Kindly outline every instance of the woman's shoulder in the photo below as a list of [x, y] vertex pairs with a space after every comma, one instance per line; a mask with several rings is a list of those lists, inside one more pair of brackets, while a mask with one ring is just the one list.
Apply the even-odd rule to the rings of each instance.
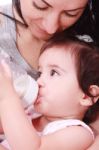
[[2, 14], [3, 11], [3, 7], [0, 6], [0, 26], [2, 26], [3, 21], [3, 17], [4, 18]]
[[0, 6], [0, 24], [1, 26], [4, 22], [6, 17], [7, 18], [6, 16], [5, 18], [6, 15], [11, 16], [13, 16], [12, 9], [12, 4], [10, 4], [6, 5]]

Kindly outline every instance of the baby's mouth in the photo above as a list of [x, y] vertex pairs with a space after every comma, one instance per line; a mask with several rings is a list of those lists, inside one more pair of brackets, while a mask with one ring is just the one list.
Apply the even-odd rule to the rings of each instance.
[[41, 98], [42, 96], [38, 93], [37, 99], [36, 100], [34, 104], [35, 105], [40, 103], [41, 102]]

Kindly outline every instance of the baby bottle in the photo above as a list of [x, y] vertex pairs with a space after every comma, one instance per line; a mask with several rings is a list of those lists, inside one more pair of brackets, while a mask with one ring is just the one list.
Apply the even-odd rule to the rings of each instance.
[[0, 61], [1, 59], [5, 60], [10, 67], [12, 72], [13, 82], [14, 87], [16, 91], [22, 100], [22, 101], [24, 108], [26, 108], [35, 102], [38, 92], [38, 85], [36, 81], [37, 80], [34, 80], [31, 76], [27, 74], [27, 72], [18, 65], [16, 63], [7, 53], [2, 50], [1, 52], [0, 50]]
[[16, 92], [19, 94], [20, 98], [24, 101], [22, 101], [25, 108], [34, 103], [36, 99], [38, 92], [38, 85], [36, 81], [30, 76], [27, 74], [23, 74], [25, 75], [20, 75], [17, 79], [16, 77], [14, 81], [14, 85]]

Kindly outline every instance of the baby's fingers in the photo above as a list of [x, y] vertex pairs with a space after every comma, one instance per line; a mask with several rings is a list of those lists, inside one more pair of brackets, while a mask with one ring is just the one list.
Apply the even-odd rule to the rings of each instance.
[[0, 63], [0, 101], [4, 99], [9, 99], [7, 98], [11, 96], [8, 96], [12, 94], [10, 93], [13, 93], [14, 89], [13, 91], [14, 87], [13, 89], [13, 81], [11, 76], [11, 72], [10, 68], [4, 60], [1, 60]]
[[8, 65], [5, 61], [6, 60], [1, 60], [0, 63], [0, 74], [5, 74], [3, 75], [7, 76], [11, 78], [12, 74], [11, 76], [11, 71], [9, 66]]

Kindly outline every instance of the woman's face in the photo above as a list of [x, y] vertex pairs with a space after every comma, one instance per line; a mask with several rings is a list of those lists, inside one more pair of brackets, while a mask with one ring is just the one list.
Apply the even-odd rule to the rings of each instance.
[[75, 23], [79, 18], [82, 14], [88, 1], [89, 0], [29, 0], [23, 1], [25, 0], [20, 0], [21, 9], [23, 17], [26, 22], [27, 23], [30, 30], [33, 36], [37, 38], [37, 39], [46, 40], [52, 36], [55, 32], [63, 30], [69, 27]]

